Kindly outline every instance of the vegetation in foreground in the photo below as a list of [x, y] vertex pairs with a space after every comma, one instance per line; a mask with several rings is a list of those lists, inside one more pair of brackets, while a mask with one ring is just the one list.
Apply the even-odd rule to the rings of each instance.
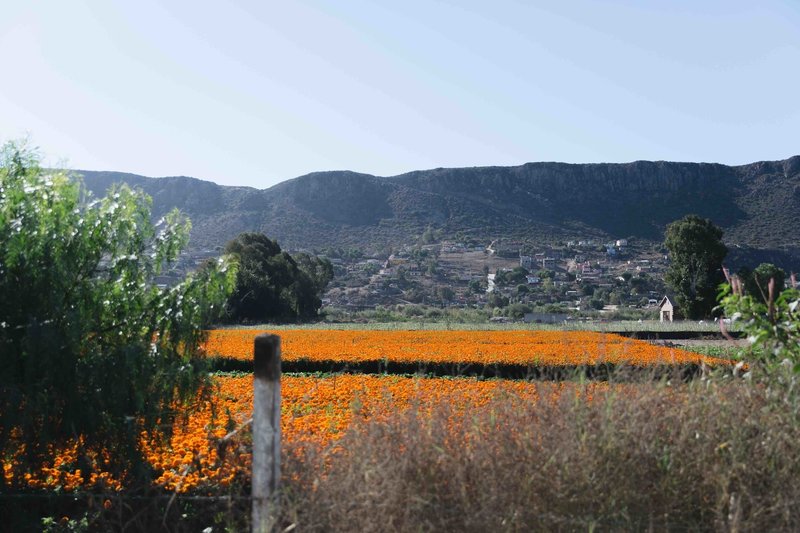
[[[153, 278], [175, 261], [188, 240], [189, 222], [175, 210], [156, 223], [151, 219], [150, 198], [125, 186], [113, 189], [105, 198], [91, 199], [81, 185], [62, 172], [51, 172], [39, 166], [37, 153], [11, 143], [0, 150], [0, 382], [0, 453], [6, 466], [10, 455], [36, 466], [51, 456], [51, 445], [75, 438], [81, 447], [76, 460], [88, 465], [93, 459], [137, 481], [148, 477], [138, 444], [139, 431], [168, 427], [209, 383], [204, 361], [197, 356], [206, 325], [215, 320], [235, 281], [235, 264], [223, 258], [170, 289], [157, 287]], [[90, 477], [90, 468], [83, 467], [83, 476]]]
[[[282, 525], [305, 531], [562, 530], [730, 530], [745, 531], [796, 530], [800, 525], [800, 481], [800, 403], [794, 387], [753, 385], [745, 380], [720, 377], [684, 385], [649, 383], [597, 392], [595, 385], [574, 385], [577, 392], [535, 402], [510, 401], [507, 395], [477, 408], [462, 409], [449, 401], [436, 405], [423, 415], [419, 408], [356, 421], [337, 442], [319, 445], [288, 441], [283, 454]], [[84, 516], [92, 529], [195, 531], [208, 527], [238, 531], [247, 528], [249, 486], [246, 475], [226, 486], [216, 485], [191, 496], [158, 499], [158, 492], [143, 501], [124, 493], [49, 499], [50, 513], [63, 513], [77, 522]], [[236, 442], [245, 456], [249, 446], [246, 431]], [[210, 495], [220, 497], [212, 502], [196, 498]], [[22, 514], [2, 512], [21, 520]]]
[[453, 423], [453, 412], [445, 406], [434, 418], [416, 417], [413, 413], [357, 428], [339, 444], [346, 453], [321, 455], [318, 460], [331, 466], [317, 469], [288, 491], [284, 520], [312, 530], [449, 530], [472, 531], [501, 530], [645, 530], [796, 530], [800, 525], [796, 502], [800, 494], [798, 455], [800, 451], [797, 400], [793, 391], [751, 387], [741, 382], [697, 383], [683, 390], [654, 384], [610, 394], [588, 402], [564, 395], [554, 404], [530, 404], [520, 409], [503, 403], [466, 417], [463, 424]]

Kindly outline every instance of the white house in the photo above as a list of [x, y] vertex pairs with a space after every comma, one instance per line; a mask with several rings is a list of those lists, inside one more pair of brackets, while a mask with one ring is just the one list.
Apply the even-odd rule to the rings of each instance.
[[659, 304], [659, 316], [661, 322], [672, 322], [674, 318], [674, 311], [675, 307], [673, 302], [667, 294], [661, 300]]

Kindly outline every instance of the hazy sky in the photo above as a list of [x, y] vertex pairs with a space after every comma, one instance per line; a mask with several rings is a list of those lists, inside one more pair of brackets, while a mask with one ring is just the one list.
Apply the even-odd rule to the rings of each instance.
[[381, 175], [435, 167], [520, 164], [528, 161], [621, 162], [640, 159], [720, 162], [734, 164], [800, 155], [800, 0], [643, 1], [362, 1], [221, 1], [1, 0], [0, 13], [0, 141], [29, 134], [51, 163], [65, 161], [72, 168], [127, 171], [151, 176], [189, 175], [222, 183], [265, 187], [314, 170], [347, 169]]

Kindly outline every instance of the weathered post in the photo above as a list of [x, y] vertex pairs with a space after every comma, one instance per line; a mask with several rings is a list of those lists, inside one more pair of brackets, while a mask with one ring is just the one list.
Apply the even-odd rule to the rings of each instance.
[[255, 337], [254, 354], [254, 402], [252, 432], [253, 447], [252, 468], [252, 533], [269, 533], [277, 526], [278, 502], [277, 494], [280, 480], [280, 447], [281, 439], [280, 424], [281, 400], [280, 381], [281, 371], [280, 348], [280, 337], [276, 335], [262, 334]]

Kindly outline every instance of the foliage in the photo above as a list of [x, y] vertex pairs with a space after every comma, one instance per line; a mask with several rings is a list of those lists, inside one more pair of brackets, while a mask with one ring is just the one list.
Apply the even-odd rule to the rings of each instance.
[[454, 299], [456, 295], [452, 288], [445, 286], [438, 286], [435, 291], [437, 299], [443, 302], [450, 302]]
[[[191, 401], [207, 381], [202, 360], [195, 356], [204, 338], [203, 329], [216, 317], [233, 285], [235, 266], [225, 259], [169, 289], [158, 288], [152, 281], [175, 261], [188, 239], [189, 222], [175, 210], [154, 225], [150, 217], [150, 198], [125, 186], [113, 188], [104, 199], [92, 200], [78, 181], [61, 172], [49, 172], [39, 167], [37, 154], [24, 146], [7, 144], [0, 155], [0, 302], [0, 451], [10, 453], [23, 442], [26, 462], [34, 465], [46, 458], [49, 444], [80, 437], [86, 449], [116, 450], [108, 459], [121, 472], [137, 475], [131, 468], [142, 464], [137, 447], [139, 431], [171, 423], [174, 405]], [[90, 475], [91, 465], [86, 464], [83, 475]]]
[[[323, 294], [327, 286], [332, 280], [334, 276], [334, 271], [332, 263], [326, 258], [319, 257], [305, 253], [296, 253], [293, 257], [298, 266], [310, 279], [314, 285], [315, 290], [319, 295]], [[372, 267], [371, 263], [368, 267]]]
[[[490, 316], [490, 312], [484, 309], [452, 307], [443, 309], [427, 307], [421, 316], [433, 320], [419, 320], [415, 317], [410, 316], [404, 311], [411, 306], [401, 304], [397, 306], [377, 306], [376, 308], [354, 312], [337, 308], [326, 307], [325, 312], [326, 328], [332, 323], [341, 322], [358, 327], [368, 327], [372, 324], [380, 323], [387, 324], [403, 323], [403, 327], [408, 327], [410, 322], [415, 322], [419, 325], [428, 324], [432, 325], [439, 324], [443, 326], [453, 324], [479, 324], [484, 325]], [[437, 318], [433, 316], [434, 311], [440, 314]]]
[[[523, 381], [406, 378], [338, 375], [332, 376], [287, 377], [287, 428], [281, 461], [282, 490], [280, 529], [300, 531], [747, 531], [798, 531], [800, 522], [800, 412], [797, 395], [777, 394], [742, 380], [697, 380], [689, 384], [641, 383], [531, 383]], [[113, 495], [108, 511], [91, 500], [74, 497], [48, 500], [48, 514], [73, 516], [78, 504], [102, 513], [89, 526], [95, 531], [200, 531], [213, 523], [215, 531], [248, 531], [250, 483], [245, 470], [238, 483], [213, 485], [197, 493], [219, 497], [194, 503], [180, 494], [171, 502]], [[239, 404], [237, 415], [248, 418], [251, 383], [244, 375], [223, 385], [225, 403]], [[9, 530], [25, 531], [17, 518], [26, 502], [15, 500], [0, 511]], [[250, 451], [248, 432], [230, 445], [226, 460], [234, 465]], [[296, 427], [315, 439], [337, 429], [339, 437], [327, 446], [292, 437]]]
[[485, 283], [480, 279], [473, 279], [468, 283], [468, 287], [469, 291], [473, 294], [480, 294], [485, 293]]
[[792, 274], [792, 287], [779, 292], [777, 279], [771, 278], [766, 284], [766, 294], [757, 296], [747, 292], [738, 276], [731, 276], [726, 272], [728, 283], [722, 285], [720, 291], [720, 306], [731, 319], [740, 324], [751, 345], [746, 357], [752, 370], [770, 375], [787, 370], [794, 374], [800, 374], [800, 292], [797, 288], [796, 280]]
[[520, 319], [524, 318], [525, 314], [532, 312], [531, 306], [520, 303], [514, 303], [509, 305], [506, 309], [506, 316], [515, 319]]
[[670, 254], [670, 264], [664, 279], [674, 292], [680, 312], [690, 319], [700, 319], [710, 315], [716, 304], [717, 287], [722, 280], [722, 262], [728, 252], [721, 240], [723, 231], [708, 220], [695, 215], [688, 215], [668, 225], [665, 237], [665, 245]]
[[628, 279], [628, 281], [634, 294], [646, 294], [649, 288], [652, 283], [652, 281], [648, 275], [641, 272], [640, 274], [634, 277]]
[[769, 281], [773, 278], [775, 284], [774, 291], [776, 295], [782, 292], [785, 287], [785, 279], [786, 275], [784, 270], [770, 263], [762, 263], [752, 271], [745, 267], [738, 270], [737, 275], [744, 286], [744, 291], [751, 296], [761, 300], [762, 302], [767, 303], [768, 296], [767, 292]]
[[495, 277], [495, 284], [503, 286], [525, 283], [529, 274], [528, 270], [520, 266], [508, 271], [502, 270], [497, 270]]
[[509, 299], [501, 294], [495, 291], [488, 294], [487, 301], [487, 306], [491, 308], [503, 308], [509, 305]]
[[593, 297], [589, 302], [590, 307], [596, 310], [601, 310], [604, 308], [605, 304], [603, 300], [604, 299]]
[[228, 319], [233, 322], [302, 321], [317, 318], [321, 305], [321, 295], [333, 276], [333, 267], [329, 261], [305, 254], [299, 254], [297, 260], [281, 249], [277, 242], [260, 233], [242, 233], [226, 245], [226, 253], [235, 255], [239, 262], [235, 291], [228, 300]]

